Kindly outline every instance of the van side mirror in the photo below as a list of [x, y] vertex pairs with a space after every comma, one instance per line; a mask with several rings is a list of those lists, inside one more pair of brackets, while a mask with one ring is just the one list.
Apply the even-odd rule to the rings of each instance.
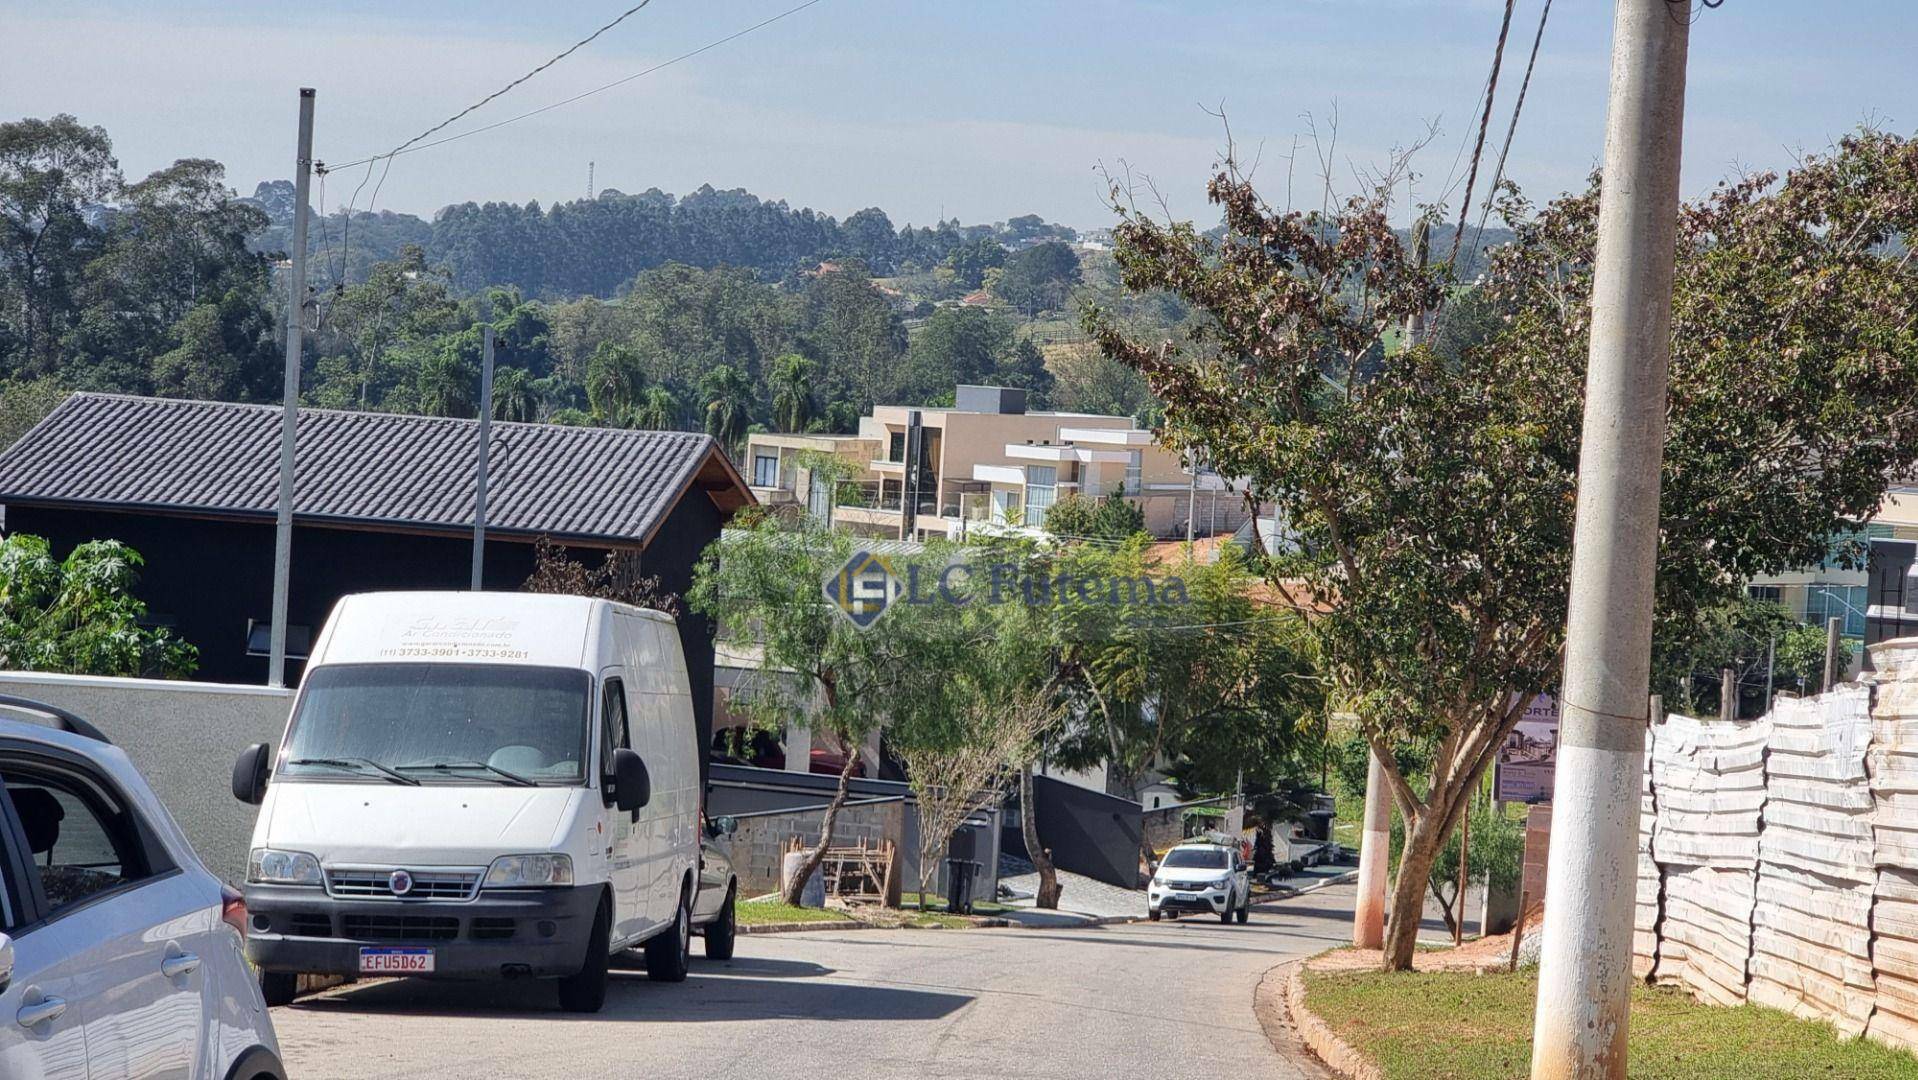
[[4, 992], [10, 985], [15, 963], [15, 954], [12, 939], [7, 935], [0, 932], [0, 993]]
[[235, 761], [231, 779], [232, 795], [241, 802], [256, 805], [263, 801], [268, 780], [270, 765], [270, 746], [265, 743], [256, 743], [243, 750]]
[[714, 837], [727, 836], [733, 835], [737, 830], [737, 821], [733, 816], [725, 815], [711, 819], [711, 832]]
[[621, 812], [635, 811], [647, 805], [650, 800], [650, 779], [648, 771], [640, 755], [633, 750], [622, 748], [614, 750], [611, 775], [613, 805]]

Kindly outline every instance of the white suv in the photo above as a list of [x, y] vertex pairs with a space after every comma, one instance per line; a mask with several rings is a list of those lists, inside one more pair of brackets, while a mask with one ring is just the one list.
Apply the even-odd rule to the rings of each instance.
[[0, 718], [0, 997], [0, 1077], [69, 1080], [104, 1077], [173, 1077], [201, 1080], [284, 1080], [276, 1039], [259, 988], [244, 959], [242, 937], [246, 916], [243, 902], [198, 860], [181, 830], [124, 754], [81, 718], [40, 703], [0, 695], [0, 708], [35, 713], [53, 720], [54, 727]]
[[1244, 923], [1248, 920], [1250, 888], [1247, 867], [1237, 848], [1213, 843], [1186, 843], [1174, 847], [1166, 853], [1148, 887], [1148, 917], [1157, 922], [1162, 915], [1193, 912], [1218, 914], [1221, 923]]

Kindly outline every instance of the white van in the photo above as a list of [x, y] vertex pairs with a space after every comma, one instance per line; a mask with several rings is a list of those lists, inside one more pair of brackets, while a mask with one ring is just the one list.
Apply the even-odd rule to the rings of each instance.
[[558, 595], [487, 593], [379, 593], [347, 596], [334, 608], [312, 652], [277, 759], [264, 743], [248, 748], [234, 765], [233, 794], [259, 806], [248, 869], [249, 956], [260, 969], [269, 1003], [290, 1002], [299, 973], [441, 977], [556, 977], [562, 1007], [591, 1013], [603, 1005], [610, 953], [643, 944], [650, 978], [680, 982], [687, 970], [699, 847], [698, 747], [690, 689], [676, 626], [668, 615], [600, 600]]

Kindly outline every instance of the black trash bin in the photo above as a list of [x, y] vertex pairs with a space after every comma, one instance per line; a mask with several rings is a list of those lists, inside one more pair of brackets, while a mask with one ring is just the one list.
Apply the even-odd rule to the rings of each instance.
[[957, 914], [971, 914], [973, 883], [983, 866], [975, 860], [976, 850], [975, 830], [970, 827], [960, 827], [949, 839], [946, 863], [947, 877], [947, 911]]

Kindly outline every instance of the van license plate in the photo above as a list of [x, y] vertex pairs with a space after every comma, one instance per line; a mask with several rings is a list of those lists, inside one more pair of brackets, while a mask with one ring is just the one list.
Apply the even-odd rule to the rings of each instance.
[[361, 973], [402, 975], [430, 973], [434, 971], [434, 951], [430, 948], [386, 948], [362, 947], [359, 956], [359, 969]]

